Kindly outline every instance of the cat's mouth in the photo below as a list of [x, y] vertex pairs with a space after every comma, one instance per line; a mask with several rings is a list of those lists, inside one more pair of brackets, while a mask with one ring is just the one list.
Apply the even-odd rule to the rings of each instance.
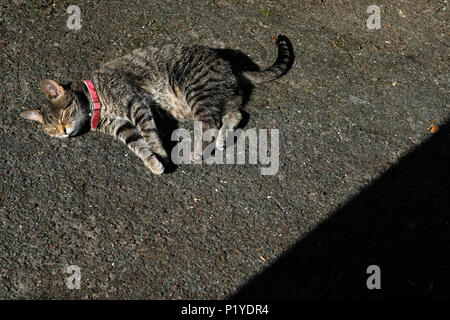
[[66, 130], [65, 133], [59, 136], [61, 138], [72, 138], [74, 135], [73, 136], [74, 130], [72, 127], [70, 130]]
[[58, 134], [48, 134], [52, 137], [63, 139], [65, 138], [69, 138], [72, 137], [68, 134], [62, 134], [56, 133]]

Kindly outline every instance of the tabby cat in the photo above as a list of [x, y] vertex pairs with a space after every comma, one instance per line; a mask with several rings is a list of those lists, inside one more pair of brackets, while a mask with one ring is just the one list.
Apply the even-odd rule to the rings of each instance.
[[[155, 174], [163, 173], [168, 160], [168, 156], [157, 130], [154, 118], [156, 112], [163, 112], [178, 120], [193, 119], [202, 122], [202, 129], [220, 128], [215, 141], [216, 148], [224, 149], [227, 129], [236, 129], [242, 118], [243, 96], [239, 87], [243, 80], [252, 85], [274, 80], [286, 73], [292, 64], [293, 58], [292, 46], [287, 37], [279, 35], [276, 40], [278, 47], [278, 58], [272, 66], [262, 71], [250, 71], [236, 72], [235, 68], [214, 49], [199, 45], [187, 46], [167, 45], [161, 48], [149, 47], [135, 50], [131, 53], [107, 63], [92, 74], [91, 89], [88, 88], [87, 81], [75, 81], [65, 85], [61, 85], [52, 80], [45, 79], [40, 82], [40, 86], [47, 97], [47, 105], [40, 110], [29, 110], [19, 114], [24, 118], [40, 122], [45, 133], [53, 137], [65, 138], [77, 136], [94, 129], [110, 134], [125, 143], [144, 163]], [[203, 146], [194, 146], [193, 157], [197, 159], [202, 157]]]

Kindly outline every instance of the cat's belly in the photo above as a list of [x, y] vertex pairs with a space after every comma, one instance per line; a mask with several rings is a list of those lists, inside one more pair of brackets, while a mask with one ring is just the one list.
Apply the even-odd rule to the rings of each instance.
[[152, 94], [153, 99], [166, 111], [173, 117], [178, 120], [192, 119], [193, 115], [191, 109], [187, 103], [184, 95], [178, 87], [171, 88], [167, 85], [160, 85], [160, 86], [148, 83], [141, 86], [143, 89]]

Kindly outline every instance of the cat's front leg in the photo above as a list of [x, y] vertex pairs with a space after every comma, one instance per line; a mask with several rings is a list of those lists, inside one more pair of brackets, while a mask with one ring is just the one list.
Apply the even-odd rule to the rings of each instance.
[[110, 133], [115, 137], [125, 143], [144, 163], [154, 174], [162, 174], [164, 171], [164, 166], [158, 158], [156, 152], [148, 144], [144, 138], [141, 133], [131, 122], [124, 119], [115, 119], [111, 124]]
[[143, 99], [138, 106], [133, 106], [133, 111], [131, 114], [131, 119], [142, 136], [153, 152], [157, 153], [162, 159], [167, 160], [168, 156], [166, 151], [163, 145], [157, 129], [151, 109], [147, 100]]

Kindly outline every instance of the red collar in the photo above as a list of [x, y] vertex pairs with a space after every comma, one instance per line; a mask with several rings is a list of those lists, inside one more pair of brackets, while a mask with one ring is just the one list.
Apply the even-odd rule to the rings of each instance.
[[101, 107], [101, 103], [98, 96], [97, 92], [93, 83], [91, 80], [83, 80], [83, 82], [87, 87], [89, 91], [91, 98], [92, 104], [92, 108], [91, 112], [92, 116], [91, 125], [92, 129], [95, 129], [97, 127], [100, 116]]

